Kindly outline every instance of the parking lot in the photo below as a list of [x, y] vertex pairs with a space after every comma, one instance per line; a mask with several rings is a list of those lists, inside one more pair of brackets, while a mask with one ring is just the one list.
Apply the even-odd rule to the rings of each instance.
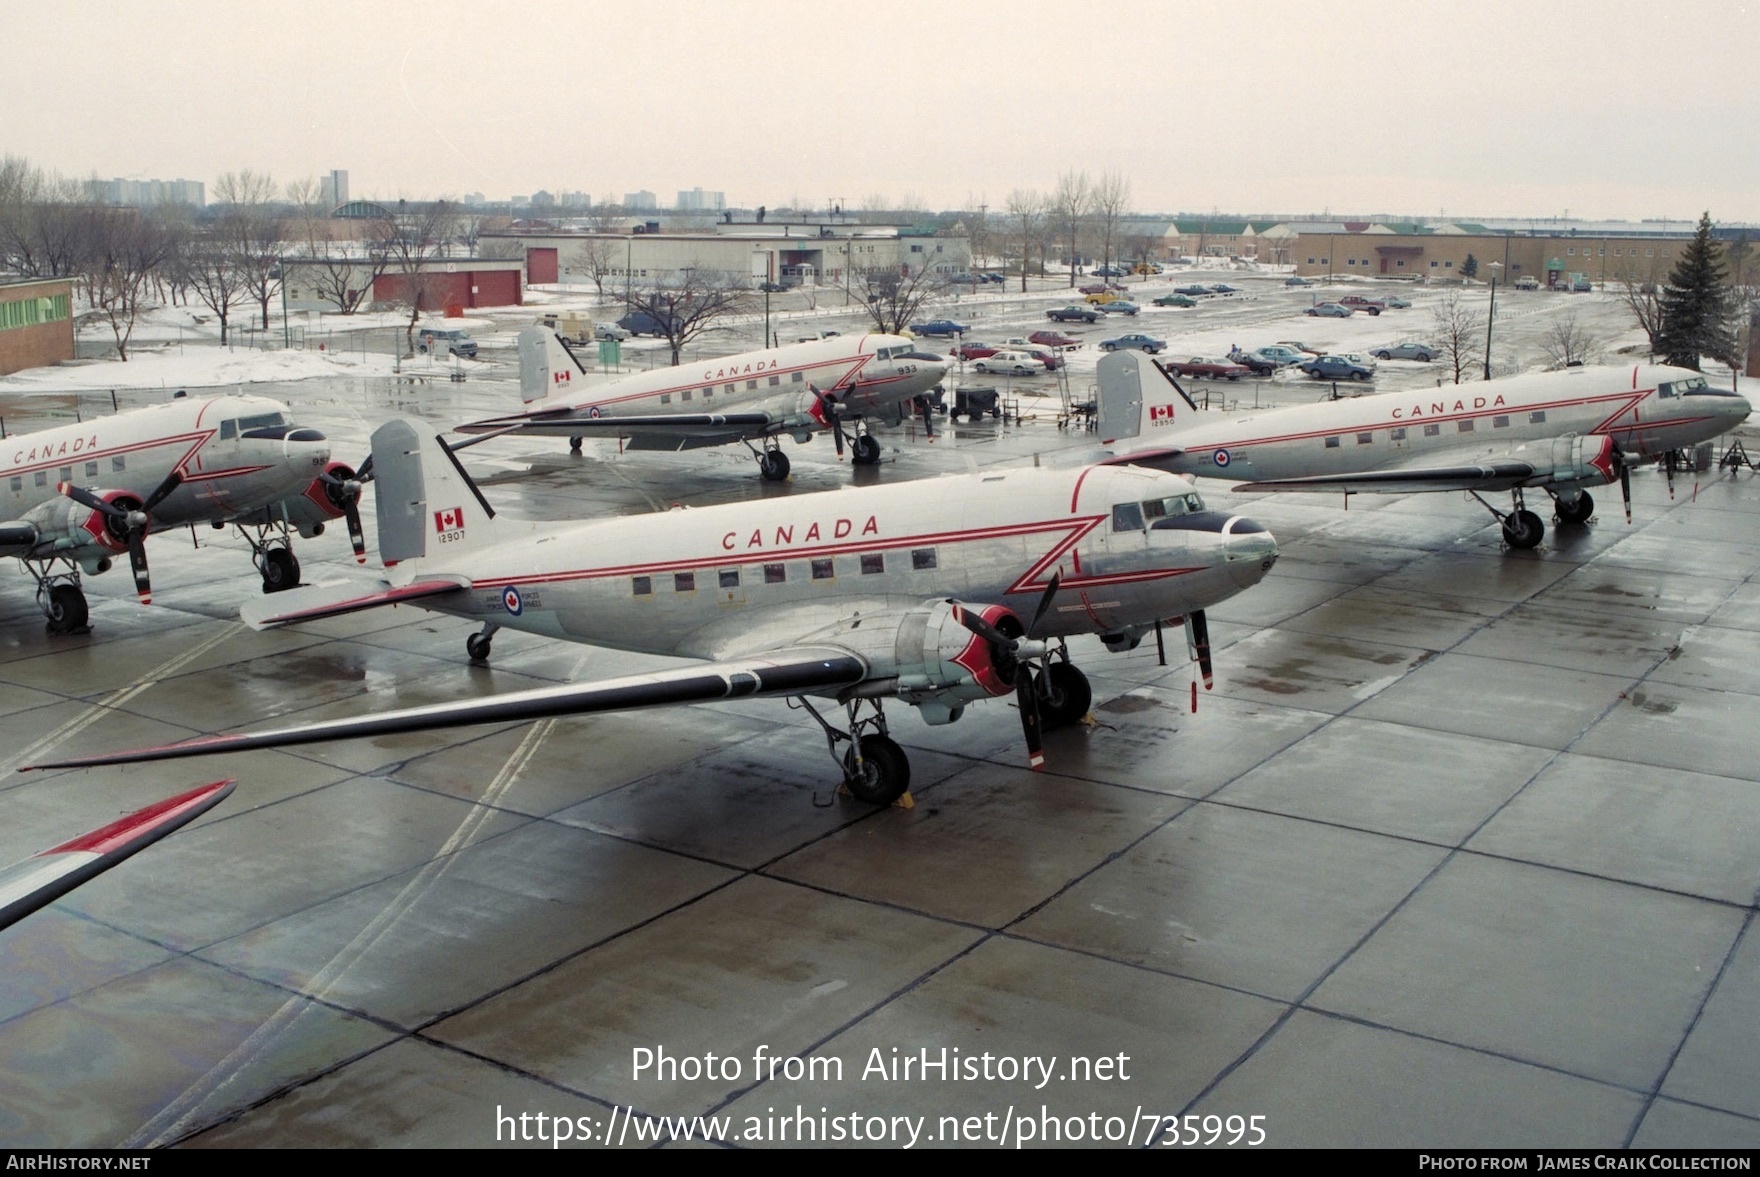
[[[238, 792], [189, 828], [5, 933], [0, 1005], [0, 1140], [11, 1146], [538, 1145], [528, 1113], [633, 1147], [665, 1117], [731, 1117], [691, 1132], [725, 1144], [795, 1144], [803, 1123], [883, 1124], [882, 1145], [1011, 1144], [1023, 1134], [1165, 1144], [1165, 1116], [1241, 1117], [1275, 1146], [1760, 1146], [1760, 1065], [1749, 1045], [1760, 1002], [1759, 764], [1750, 727], [1760, 689], [1760, 483], [1753, 474], [1635, 475], [1631, 525], [1613, 509], [1527, 552], [1504, 552], [1492, 516], [1464, 496], [1245, 496], [1202, 482], [1209, 503], [1268, 525], [1283, 553], [1265, 582], [1211, 611], [1216, 690], [1196, 692], [1182, 642], [1109, 655], [1091, 638], [1071, 645], [1096, 687], [1092, 722], [1048, 736], [1046, 771], [1027, 772], [1013, 709], [997, 700], [933, 729], [895, 706], [893, 734], [911, 752], [915, 808], [873, 808], [840, 796], [819, 729], [779, 701], [739, 702], [408, 735], [115, 770], [70, 771], [1, 780], [0, 861], [10, 861], [201, 781], [236, 776]], [[152, 607], [136, 605], [126, 573], [88, 579], [93, 632], [51, 640], [22, 573], [0, 590], [0, 716], [8, 769], [43, 757], [631, 673], [657, 660], [504, 631], [487, 667], [465, 660], [466, 623], [402, 607], [256, 634], [236, 618], [259, 584], [242, 541], [208, 532], [155, 538]], [[463, 455], [497, 509], [516, 519], [582, 519], [1089, 456], [1097, 439], [1059, 424], [1059, 383], [960, 375], [1019, 397], [1023, 419], [888, 430], [882, 465], [856, 472], [823, 439], [795, 448], [790, 482], [762, 484], [744, 448], [620, 455], [614, 442], [492, 440]], [[1287, 339], [1348, 352], [1427, 335], [1438, 289], [1376, 319], [1312, 320], [1299, 313], [1317, 295], [1270, 276], [1217, 271], [1243, 294], [1069, 330], [1071, 398], [1091, 388], [1098, 339], [1129, 330], [1167, 338], [1171, 354], [1215, 354]], [[518, 403], [511, 341], [533, 309], [471, 323], [483, 356], [458, 383], [426, 356], [398, 377], [263, 385], [355, 461], [379, 422], [413, 415], [441, 429]], [[1550, 317], [1568, 304], [1614, 345], [1630, 341], [1615, 297], [1500, 292], [1493, 363], [1531, 363]], [[974, 294], [937, 308], [997, 340], [1043, 327], [1060, 290]], [[1216, 409], [1313, 400], [1325, 387], [1286, 374], [1190, 387]], [[829, 292], [779, 297], [771, 326], [783, 338], [860, 327]], [[298, 546], [308, 582], [355, 570], [336, 528]], [[1365, 391], [1434, 387], [1440, 365], [1393, 360]], [[894, 1061], [952, 1058], [986, 1067], [902, 1076]], [[754, 347], [766, 327], [749, 315], [713, 349]], [[45, 406], [0, 398], [21, 429]], [[1191, 278], [1171, 273], [1141, 285], [1149, 298]]]

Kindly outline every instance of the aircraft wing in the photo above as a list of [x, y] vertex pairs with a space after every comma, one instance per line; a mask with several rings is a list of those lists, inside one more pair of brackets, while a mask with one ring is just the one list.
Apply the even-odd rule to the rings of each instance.
[[20, 521], [14, 522], [0, 523], [0, 557], [25, 555], [34, 549], [40, 541], [39, 530], [32, 524]]
[[486, 419], [458, 426], [455, 431], [470, 434], [517, 432], [548, 436], [573, 436], [595, 431], [625, 431], [699, 433], [708, 430], [766, 430], [777, 422], [778, 418], [762, 411], [709, 414], [591, 416], [576, 410]]
[[58, 898], [217, 805], [235, 789], [234, 781], [223, 780], [171, 797], [0, 870], [0, 928], [4, 928]]
[[1241, 483], [1231, 488], [1236, 491], [1382, 493], [1446, 491], [1496, 491], [1561, 483], [1598, 484], [1613, 482], [1620, 474], [1610, 437], [1593, 433], [1543, 440], [1500, 451], [1483, 447], [1431, 453], [1371, 469]]
[[392, 585], [384, 580], [370, 585], [354, 582], [330, 582], [298, 588], [248, 603], [240, 608], [240, 617], [253, 629], [258, 631], [281, 625], [335, 616], [385, 605], [437, 597], [466, 590], [472, 585], [468, 578], [457, 575], [425, 578], [406, 585]]
[[28, 766], [25, 770], [122, 764], [452, 727], [535, 720], [543, 718], [740, 698], [792, 696], [860, 684], [871, 673], [866, 661], [836, 646], [798, 646], [744, 659], [598, 681], [543, 688], [278, 729], [205, 737], [165, 746], [86, 756]]

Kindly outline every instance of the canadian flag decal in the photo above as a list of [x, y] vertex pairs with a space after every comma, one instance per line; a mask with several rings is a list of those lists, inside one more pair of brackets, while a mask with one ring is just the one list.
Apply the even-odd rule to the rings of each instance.
[[557, 370], [552, 373], [553, 382], [557, 384], [569, 384], [571, 381], [572, 374], [565, 370]]
[[436, 531], [441, 533], [452, 531], [461, 531], [464, 526], [464, 518], [461, 507], [454, 508], [435, 512]]
[[1151, 421], [1171, 421], [1174, 415], [1173, 405], [1151, 405], [1149, 409], [1149, 416]]

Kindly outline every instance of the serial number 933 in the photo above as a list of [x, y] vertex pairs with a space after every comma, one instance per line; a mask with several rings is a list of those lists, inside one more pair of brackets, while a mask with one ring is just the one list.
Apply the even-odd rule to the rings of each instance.
[[1264, 1143], [1266, 1135], [1262, 1122], [1266, 1115], [1241, 1116], [1237, 1115], [1189, 1114], [1184, 1116], [1166, 1116], [1161, 1118], [1160, 1146], [1232, 1145], [1241, 1144], [1252, 1146]]

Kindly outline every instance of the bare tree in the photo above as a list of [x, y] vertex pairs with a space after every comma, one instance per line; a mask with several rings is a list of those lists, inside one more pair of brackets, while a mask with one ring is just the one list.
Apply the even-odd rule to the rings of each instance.
[[1577, 312], [1573, 308], [1552, 320], [1541, 340], [1541, 345], [1553, 367], [1560, 368], [1595, 362], [1600, 358], [1603, 342], [1600, 337], [1579, 323]]
[[94, 210], [88, 221], [89, 248], [80, 277], [90, 305], [111, 325], [119, 358], [126, 361], [128, 347], [137, 318], [150, 296], [155, 274], [165, 259], [167, 240], [162, 224], [147, 210], [111, 208]]
[[1021, 290], [1025, 292], [1034, 247], [1042, 243], [1045, 234], [1047, 201], [1041, 193], [1026, 189], [1015, 189], [1009, 195], [1006, 206], [1010, 239], [1020, 246]]
[[1121, 221], [1128, 211], [1131, 201], [1131, 184], [1119, 172], [1108, 172], [1103, 174], [1093, 187], [1093, 203], [1094, 219], [1102, 238], [1102, 265], [1111, 265], [1113, 243]]
[[568, 257], [569, 264], [574, 270], [585, 274], [594, 284], [600, 299], [605, 297], [605, 282], [617, 273], [616, 263], [623, 260], [617, 247], [618, 242], [608, 237], [592, 237], [575, 247]]
[[946, 290], [946, 279], [925, 265], [908, 274], [902, 273], [898, 267], [858, 269], [851, 273], [850, 298], [865, 310], [873, 321], [878, 332], [885, 334], [902, 334], [917, 317], [925, 304]]
[[967, 207], [968, 211], [963, 219], [974, 259], [983, 258], [988, 262], [990, 255], [990, 229], [987, 204], [980, 198], [975, 200], [968, 194]]
[[221, 331], [220, 343], [224, 346], [229, 342], [229, 323], [233, 308], [243, 300], [247, 292], [233, 253], [226, 243], [211, 233], [197, 235], [193, 234], [179, 241], [173, 234], [170, 270], [195, 292], [198, 299], [217, 317]]
[[395, 217], [385, 243], [388, 267], [398, 274], [398, 302], [408, 309], [410, 317], [406, 325], [406, 341], [412, 352], [415, 346], [414, 333], [422, 311], [432, 307], [437, 300], [444, 277], [431, 264], [448, 254], [457, 208], [451, 201], [439, 200], [421, 207], [399, 202], [400, 216]]
[[1662, 318], [1658, 284], [1652, 281], [1638, 281], [1628, 275], [1623, 280], [1621, 296], [1638, 327], [1645, 333], [1650, 354], [1654, 357], [1661, 349]]
[[1050, 218], [1067, 246], [1067, 263], [1069, 267], [1069, 286], [1074, 289], [1077, 279], [1078, 235], [1093, 206], [1093, 191], [1085, 171], [1067, 171], [1061, 174], [1050, 202]]
[[224, 206], [216, 225], [216, 232], [233, 255], [233, 263], [245, 288], [260, 306], [262, 327], [268, 328], [270, 302], [280, 285], [283, 221], [275, 200], [276, 188], [270, 175], [246, 171], [222, 174], [215, 183], [216, 202]]
[[8, 156], [0, 164], [0, 267], [27, 277], [72, 277], [81, 271], [93, 206], [83, 198], [79, 184], [33, 167], [24, 158]]
[[719, 328], [722, 319], [745, 311], [751, 292], [748, 280], [724, 271], [700, 268], [692, 265], [681, 268], [672, 277], [641, 286], [630, 285], [622, 293], [630, 312], [646, 314], [651, 317], [659, 335], [667, 341], [671, 351], [671, 364], [679, 365], [684, 347], [709, 331]]
[[1452, 371], [1453, 383], [1458, 384], [1471, 377], [1472, 373], [1484, 362], [1485, 320], [1481, 314], [1464, 303], [1459, 290], [1451, 290], [1434, 307], [1432, 329], [1436, 345]]

